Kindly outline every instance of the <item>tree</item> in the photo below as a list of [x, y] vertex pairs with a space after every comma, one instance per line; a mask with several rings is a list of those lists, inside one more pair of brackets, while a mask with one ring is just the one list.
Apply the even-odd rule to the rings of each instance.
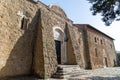
[[117, 53], [117, 63], [119, 67], [120, 65], [120, 53]]
[[114, 21], [119, 21], [120, 19], [120, 0], [86, 0], [89, 1], [92, 5], [93, 6], [89, 9], [91, 10], [93, 15], [96, 15], [98, 13], [102, 13], [100, 14], [104, 17], [102, 17], [103, 23], [104, 21], [107, 26], [108, 26]]

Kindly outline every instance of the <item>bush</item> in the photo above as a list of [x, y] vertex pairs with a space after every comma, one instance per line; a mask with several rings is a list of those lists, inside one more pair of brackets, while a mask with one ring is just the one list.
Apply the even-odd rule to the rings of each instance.
[[120, 53], [117, 53], [117, 63], [119, 67], [120, 65]]

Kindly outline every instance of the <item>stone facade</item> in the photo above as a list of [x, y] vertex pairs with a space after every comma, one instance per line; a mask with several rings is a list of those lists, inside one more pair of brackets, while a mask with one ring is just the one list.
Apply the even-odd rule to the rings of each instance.
[[[0, 1], [0, 77], [12, 76], [23, 75], [32, 75], [30, 74], [36, 75], [42, 78], [48, 78], [50, 77], [56, 72], [58, 63], [57, 59], [58, 56], [56, 48], [55, 41], [61, 42], [59, 46], [61, 46], [60, 51], [61, 52], [59, 56], [60, 56], [61, 64], [79, 65], [82, 68], [94, 68], [103, 67], [104, 65], [103, 61], [101, 61], [103, 57], [107, 58], [108, 63], [108, 66], [113, 66], [114, 64], [113, 60], [115, 59], [114, 48], [113, 40], [109, 37], [98, 31], [91, 28], [92, 27], [87, 27], [87, 30], [86, 30], [82, 28], [74, 27], [77, 25], [73, 25], [73, 22], [69, 19], [67, 17], [64, 11], [58, 6], [53, 4], [48, 6], [40, 2], [35, 2], [31, 0], [4, 0]], [[101, 41], [102, 38], [102, 44], [106, 43], [104, 44], [106, 45], [99, 46], [100, 42], [93, 45], [90, 44], [93, 44], [92, 38], [93, 35], [98, 36]], [[95, 52], [94, 51], [95, 46], [96, 46], [98, 53], [99, 59], [94, 56], [93, 56]], [[106, 53], [103, 55], [99, 53], [103, 53], [101, 52]], [[88, 44], [86, 44], [86, 40]]]
[[86, 68], [91, 69], [107, 67], [113, 67], [115, 64], [116, 60], [115, 49], [113, 41], [114, 39], [105, 34], [91, 26], [86, 24], [75, 24], [74, 26], [78, 28], [79, 31], [77, 32], [82, 33], [84, 46], [84, 55], [88, 58], [86, 59], [85, 60], [87, 65]]
[[[30, 65], [34, 64], [32, 62], [33, 49], [34, 37], [35, 31], [36, 33], [35, 27], [38, 23], [37, 20], [39, 13], [37, 13], [37, 6], [36, 6], [32, 3], [27, 1], [21, 0], [3, 0], [1, 1], [0, 2], [0, 77], [8, 76], [21, 75], [30, 74], [31, 72], [32, 66]], [[21, 21], [23, 17], [28, 18], [29, 20], [27, 26], [26, 25], [27, 29], [25, 30], [21, 29]]]

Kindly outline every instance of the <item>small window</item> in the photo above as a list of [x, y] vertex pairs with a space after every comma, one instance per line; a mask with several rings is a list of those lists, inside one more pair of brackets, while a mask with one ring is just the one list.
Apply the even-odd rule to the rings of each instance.
[[78, 41], [80, 45], [81, 43], [81, 41], [79, 37]]
[[26, 30], [28, 26], [28, 19], [24, 18], [22, 18], [21, 23], [21, 28], [22, 30]]
[[112, 44], [110, 44], [111, 49], [112, 48]]
[[94, 38], [95, 42], [97, 42], [97, 38], [96, 37]]
[[24, 18], [22, 18], [21, 23], [21, 29], [23, 29], [24, 23]]
[[96, 39], [99, 41], [99, 38]]
[[101, 39], [101, 44], [103, 44], [103, 41]]
[[95, 47], [95, 56], [98, 57], [97, 47], [96, 49]]

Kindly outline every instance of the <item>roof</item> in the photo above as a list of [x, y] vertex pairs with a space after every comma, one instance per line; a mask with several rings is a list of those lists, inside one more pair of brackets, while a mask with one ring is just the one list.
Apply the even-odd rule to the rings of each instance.
[[88, 24], [72, 24], [76, 26], [81, 26], [82, 25], [93, 29], [104, 35], [109, 38], [113, 40], [115, 40], [115, 39], [106, 34], [99, 30]]

